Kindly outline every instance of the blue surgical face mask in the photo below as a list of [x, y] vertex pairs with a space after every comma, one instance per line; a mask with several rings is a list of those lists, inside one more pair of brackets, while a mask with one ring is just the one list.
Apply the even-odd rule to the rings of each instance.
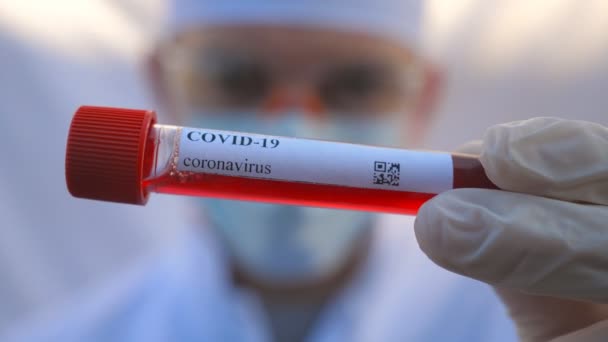
[[373, 217], [370, 213], [315, 208], [277, 205], [261, 203], [252, 203], [236, 201], [208, 200], [204, 202], [208, 219], [219, 235], [236, 263], [252, 276], [260, 280], [273, 283], [293, 283], [313, 281], [323, 278], [333, 273], [345, 263], [354, 246], [365, 231], [371, 227]]
[[[331, 275], [343, 266], [358, 241], [373, 224], [374, 214], [363, 212], [336, 210], [212, 199], [201, 199], [201, 204], [209, 222], [214, 228], [232, 259], [250, 275], [266, 282], [283, 283], [313, 282]], [[402, 126], [394, 121], [380, 123], [363, 121], [326, 121], [318, 123], [297, 112], [293, 112], [267, 119], [258, 117], [254, 114], [228, 114], [216, 115], [202, 114], [194, 117], [190, 124], [197, 127], [306, 138], [315, 138], [347, 142], [391, 146], [398, 145]]]

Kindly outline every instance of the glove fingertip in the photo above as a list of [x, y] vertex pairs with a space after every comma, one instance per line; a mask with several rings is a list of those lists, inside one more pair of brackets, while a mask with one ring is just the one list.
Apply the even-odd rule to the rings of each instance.
[[420, 210], [415, 222], [414, 226], [416, 238], [421, 249], [432, 261], [441, 266], [448, 269], [454, 269], [452, 254], [456, 252], [455, 247], [462, 236], [462, 232], [468, 230], [467, 226], [472, 224], [461, 220], [469, 215], [466, 215], [468, 203], [461, 198], [460, 194], [467, 192], [467, 190], [454, 190], [440, 195], [425, 204]]
[[488, 221], [493, 219], [490, 210], [484, 205], [493, 199], [491, 195], [497, 195], [492, 190], [474, 189], [459, 189], [447, 192], [437, 196], [420, 209], [420, 213], [415, 222], [415, 232], [418, 243], [422, 251], [436, 264], [453, 272], [479, 279], [479, 275], [484, 272], [484, 264], [479, 262], [487, 252], [485, 243], [492, 235], [490, 231], [492, 226]]
[[439, 199], [439, 195], [423, 205], [419, 210], [414, 223], [414, 229], [417, 242], [422, 251], [430, 257], [434, 254], [435, 247], [433, 246], [433, 242], [439, 240], [437, 239], [438, 231], [442, 228], [433, 222], [439, 213], [435, 204]]

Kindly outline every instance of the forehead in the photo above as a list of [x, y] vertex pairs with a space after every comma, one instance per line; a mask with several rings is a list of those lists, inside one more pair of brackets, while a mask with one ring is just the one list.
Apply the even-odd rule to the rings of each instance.
[[174, 43], [178, 46], [190, 49], [218, 49], [256, 55], [262, 57], [272, 58], [278, 63], [296, 64], [309, 63], [321, 63], [334, 61], [363, 60], [372, 60], [395, 64], [411, 62], [414, 58], [414, 53], [402, 44], [380, 37], [358, 33], [319, 28], [281, 26], [243, 25], [228, 25], [224, 26], [205, 27], [183, 32], [175, 37]]

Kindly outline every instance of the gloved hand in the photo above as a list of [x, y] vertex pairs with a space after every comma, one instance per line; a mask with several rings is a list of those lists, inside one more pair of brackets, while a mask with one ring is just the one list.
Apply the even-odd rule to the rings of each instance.
[[593, 123], [545, 118], [540, 118], [496, 126], [487, 131], [482, 144], [468, 144], [462, 152], [481, 153], [481, 161], [490, 179], [500, 188], [508, 191], [476, 189], [460, 189], [447, 192], [436, 197], [422, 207], [416, 220], [415, 229], [420, 248], [438, 265], [455, 272], [494, 285], [507, 307], [516, 324], [520, 338], [525, 341], [546, 341], [556, 337], [555, 341], [608, 341], [608, 281], [608, 128]]

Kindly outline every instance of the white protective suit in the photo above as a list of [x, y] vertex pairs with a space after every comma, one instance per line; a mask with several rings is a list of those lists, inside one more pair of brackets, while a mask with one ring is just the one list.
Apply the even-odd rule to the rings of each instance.
[[[238, 290], [230, 284], [226, 265], [208, 232], [200, 231], [185, 236], [168, 250], [115, 280], [114, 285], [87, 296], [58, 314], [55, 320], [47, 320], [20, 328], [9, 340], [24, 341], [269, 341], [269, 334], [257, 297], [243, 290]], [[354, 279], [324, 310], [309, 337], [313, 341], [516, 341], [515, 331], [496, 295], [487, 285], [447, 272], [433, 264], [418, 248], [412, 227], [413, 218], [404, 216], [384, 216], [375, 233], [370, 256]]]

